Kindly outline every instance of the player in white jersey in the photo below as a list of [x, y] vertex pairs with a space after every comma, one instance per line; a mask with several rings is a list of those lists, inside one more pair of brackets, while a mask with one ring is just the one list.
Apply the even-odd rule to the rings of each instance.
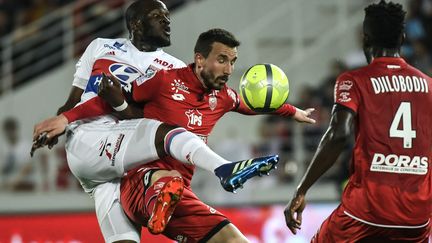
[[[139, 242], [139, 233], [123, 213], [119, 200], [118, 182], [112, 179], [121, 177], [127, 170], [145, 162], [150, 162], [166, 155], [165, 146], [169, 149], [170, 155], [185, 163], [192, 163], [211, 171], [222, 165], [232, 166], [230, 162], [225, 160], [210, 150], [200, 138], [184, 129], [147, 119], [118, 121], [114, 116], [103, 116], [91, 121], [80, 121], [70, 125], [67, 134], [67, 143], [66, 147], [69, 166], [86, 191], [91, 193], [95, 200], [96, 212], [106, 242], [116, 242], [120, 240], [128, 240], [134, 242]], [[60, 111], [68, 108], [76, 101], [73, 97], [83, 89], [81, 102], [97, 95], [98, 85], [106, 73], [121, 81], [123, 85], [127, 88], [131, 81], [138, 79], [143, 81], [152, 77], [157, 70], [184, 66], [183, 62], [165, 53], [159, 48], [170, 44], [169, 37], [170, 32], [168, 11], [163, 3], [157, 0], [139, 1], [132, 4], [126, 12], [126, 20], [131, 36], [131, 40], [121, 39], [97, 39], [90, 44], [77, 65], [71, 96]], [[43, 141], [37, 136], [34, 149], [46, 144], [52, 145], [54, 137], [50, 136], [50, 129], [44, 125], [50, 123], [50, 119], [34, 127], [37, 134], [48, 132], [47, 139]], [[274, 168], [278, 160], [277, 155], [256, 161], [267, 167], [256, 174], [265, 173]], [[131, 112], [130, 106], [126, 104], [116, 110]], [[255, 161], [250, 166], [246, 166], [241, 170], [236, 171], [237, 174], [254, 166]], [[142, 109], [141, 114], [137, 113], [135, 117], [142, 117]], [[93, 114], [98, 113], [94, 111], [86, 111]], [[137, 144], [145, 146], [131, 146]]]

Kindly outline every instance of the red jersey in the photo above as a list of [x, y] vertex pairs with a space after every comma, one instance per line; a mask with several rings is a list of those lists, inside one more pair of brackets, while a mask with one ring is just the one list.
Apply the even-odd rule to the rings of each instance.
[[389, 226], [414, 227], [424, 225], [428, 222], [432, 211], [431, 165], [432, 139], [432, 83], [431, 78], [408, 64], [401, 58], [382, 57], [376, 59], [368, 66], [352, 71], [346, 72], [338, 77], [335, 88], [335, 102], [351, 109], [356, 113], [355, 124], [355, 144], [351, 165], [352, 173], [343, 194], [342, 201], [346, 214], [358, 220], [379, 226]]
[[[144, 76], [138, 78], [132, 83], [132, 87], [129, 86], [122, 88], [128, 101], [145, 104], [144, 109], [144, 117], [161, 121], [165, 123], [180, 126], [200, 136], [206, 141], [217, 121], [226, 113], [230, 111], [234, 111], [248, 115], [253, 115], [257, 114], [245, 105], [234, 90], [225, 85], [221, 90], [207, 90], [196, 76], [193, 70], [193, 64], [184, 68], [158, 71], [152, 79], [148, 79]], [[67, 112], [63, 113], [67, 118], [69, 122], [91, 116], [103, 115], [112, 111], [112, 107], [100, 98], [100, 97], [96, 97]], [[150, 167], [157, 167], [161, 169], [176, 170], [180, 172], [185, 180], [185, 185], [189, 186], [194, 170], [194, 166], [183, 164], [170, 157], [165, 158], [151, 163], [147, 163], [143, 166]], [[283, 116], [290, 116], [295, 114], [296, 108], [289, 104], [285, 104], [273, 113]]]

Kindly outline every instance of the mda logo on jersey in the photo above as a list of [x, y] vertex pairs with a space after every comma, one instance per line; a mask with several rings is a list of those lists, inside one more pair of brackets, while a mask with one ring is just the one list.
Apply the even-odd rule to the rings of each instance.
[[124, 84], [128, 84], [132, 82], [140, 76], [141, 76], [141, 74], [138, 70], [133, 67], [126, 64], [120, 63], [114, 63], [109, 66], [109, 69], [110, 73]]

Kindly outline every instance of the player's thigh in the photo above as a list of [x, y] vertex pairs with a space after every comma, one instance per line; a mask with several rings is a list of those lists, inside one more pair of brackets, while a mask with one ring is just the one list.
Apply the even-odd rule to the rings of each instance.
[[155, 160], [158, 158], [154, 143], [155, 135], [156, 131], [160, 124], [159, 121], [144, 119], [133, 119], [135, 120], [112, 121], [95, 121], [81, 125], [73, 129], [67, 140], [66, 148], [69, 166], [76, 177], [102, 182], [123, 176], [124, 172], [141, 164]]
[[119, 200], [120, 195], [119, 180], [113, 181], [101, 184], [96, 187], [93, 193], [93, 197], [95, 201], [95, 208], [97, 217], [103, 237], [104, 237], [105, 242], [140, 242], [140, 229], [135, 226], [128, 218], [125, 214]]
[[211, 243], [245, 243], [249, 242], [245, 236], [239, 231], [237, 227], [236, 227], [231, 223], [225, 226], [206, 242]]

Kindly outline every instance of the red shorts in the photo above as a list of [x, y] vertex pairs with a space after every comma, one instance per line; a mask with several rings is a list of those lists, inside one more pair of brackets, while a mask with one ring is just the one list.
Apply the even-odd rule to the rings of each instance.
[[[230, 223], [226, 217], [216, 210], [200, 201], [196, 195], [192, 192], [190, 187], [185, 187], [182, 198], [178, 204], [165, 230], [162, 234], [181, 243], [185, 243], [206, 242], [217, 233], [225, 226]], [[144, 210], [145, 206], [144, 200], [145, 184], [144, 182], [146, 173], [150, 170], [155, 170], [160, 169], [150, 167], [143, 170], [130, 172], [122, 178], [121, 187], [121, 203], [126, 213], [133, 222], [140, 225], [146, 226], [150, 214]]]
[[343, 243], [347, 242], [366, 243], [397, 242], [428, 243], [428, 240], [431, 228], [430, 222], [426, 227], [410, 229], [402, 228], [386, 228], [369, 225], [354, 219], [344, 213], [344, 206], [340, 205], [323, 223], [318, 231], [311, 240], [312, 243], [323, 243], [334, 242]]

